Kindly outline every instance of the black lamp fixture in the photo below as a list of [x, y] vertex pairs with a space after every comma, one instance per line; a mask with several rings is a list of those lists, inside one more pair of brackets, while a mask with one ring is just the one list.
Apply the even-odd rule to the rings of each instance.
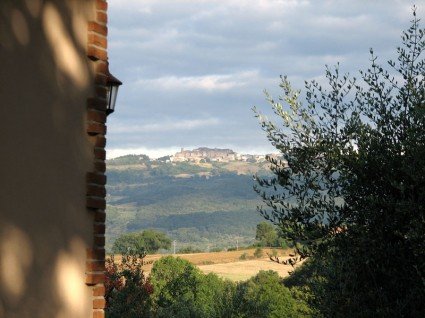
[[106, 114], [108, 115], [114, 112], [118, 91], [119, 86], [123, 83], [111, 74], [109, 73], [108, 79], [107, 82], [107, 105]]

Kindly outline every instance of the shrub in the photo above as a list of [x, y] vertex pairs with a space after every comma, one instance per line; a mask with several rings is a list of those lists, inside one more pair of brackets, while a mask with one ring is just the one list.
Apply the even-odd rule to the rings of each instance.
[[225, 282], [214, 274], [203, 275], [200, 270], [189, 262], [178, 257], [167, 256], [162, 258], [155, 263], [152, 269], [151, 276], [151, 280], [154, 291], [150, 300], [151, 314], [155, 317], [165, 317], [184, 318], [188, 317], [201, 318], [229, 317], [230, 314], [232, 301], [235, 288], [233, 283], [229, 282]]
[[116, 262], [114, 256], [107, 258], [105, 263], [106, 271], [105, 289], [106, 311], [107, 316], [113, 318], [123, 318], [144, 317], [149, 313], [148, 300], [153, 291], [152, 286], [149, 281], [145, 276], [142, 269], [144, 262], [144, 255], [135, 254], [133, 255], [123, 255], [120, 262]]
[[247, 253], [244, 253], [240, 255], [239, 259], [242, 260], [246, 260], [248, 258]]
[[254, 253], [254, 256], [257, 258], [261, 258], [264, 254], [262, 248], [258, 247], [258, 249], [257, 247]]
[[280, 317], [307, 317], [303, 313], [298, 311], [296, 302], [288, 289], [282, 284], [281, 279], [277, 273], [273, 271], [260, 271], [259, 274], [245, 282], [238, 284], [234, 300], [234, 310], [239, 316], [236, 317], [259, 317], [263, 318]]
[[184, 247], [180, 249], [179, 249], [178, 253], [181, 254], [185, 254], [198, 253], [202, 253], [203, 251], [192, 246], [186, 246], [188, 247]]

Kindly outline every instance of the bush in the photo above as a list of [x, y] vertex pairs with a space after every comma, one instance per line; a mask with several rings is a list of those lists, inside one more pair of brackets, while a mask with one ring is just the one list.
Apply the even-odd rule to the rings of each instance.
[[254, 253], [254, 256], [257, 258], [261, 258], [264, 254], [262, 248], [258, 247], [258, 249], [257, 247]]
[[260, 271], [259, 274], [245, 282], [238, 284], [236, 292], [234, 306], [235, 313], [238, 313], [239, 317], [259, 317], [263, 318], [280, 317], [308, 317], [304, 313], [299, 311], [297, 305], [288, 288], [287, 288], [282, 284], [281, 279], [277, 273], [273, 271]]
[[247, 253], [244, 253], [240, 255], [239, 259], [242, 260], [246, 260], [248, 258]]
[[188, 247], [184, 247], [180, 249], [179, 249], [178, 253], [181, 254], [187, 254], [198, 253], [202, 253], [203, 251], [192, 246], [186, 246]]
[[231, 305], [235, 288], [233, 283], [225, 282], [214, 274], [203, 275], [200, 270], [189, 262], [178, 257], [167, 256], [162, 258], [155, 263], [152, 269], [151, 276], [151, 282], [154, 290], [150, 300], [151, 314], [155, 317], [167, 317], [184, 318], [188, 317], [201, 318], [228, 317], [231, 310]]
[[106, 271], [105, 289], [106, 311], [107, 317], [115, 318], [127, 318], [146, 317], [149, 311], [148, 304], [149, 298], [153, 291], [152, 286], [149, 281], [145, 276], [142, 269], [144, 262], [144, 255], [123, 255], [119, 263], [115, 262], [114, 256], [107, 258], [105, 263]]

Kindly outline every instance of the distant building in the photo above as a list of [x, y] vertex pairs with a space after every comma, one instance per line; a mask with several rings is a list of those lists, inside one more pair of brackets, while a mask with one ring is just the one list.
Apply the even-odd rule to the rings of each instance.
[[[209, 148], [205, 147], [201, 147], [193, 150], [185, 150], [181, 147], [181, 151], [170, 157], [171, 162], [193, 162], [197, 163], [204, 162], [225, 162], [238, 161], [256, 163], [266, 162], [266, 155], [261, 155], [241, 154], [237, 153], [230, 149]], [[281, 157], [276, 154], [269, 154], [268, 156], [277, 159]]]
[[229, 149], [220, 149], [216, 148], [212, 149], [210, 148], [202, 147], [192, 150], [185, 150], [181, 147], [181, 151], [175, 154], [172, 158], [172, 162], [183, 162], [187, 161], [192, 162], [210, 161], [223, 162], [228, 162], [236, 160], [237, 154], [233, 150]]

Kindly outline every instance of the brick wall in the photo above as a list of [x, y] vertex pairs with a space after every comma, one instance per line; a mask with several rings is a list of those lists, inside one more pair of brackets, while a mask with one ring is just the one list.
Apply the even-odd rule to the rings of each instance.
[[92, 286], [93, 304], [93, 318], [104, 318], [105, 298], [104, 300], [105, 290], [104, 284], [105, 278], [105, 212], [106, 204], [105, 197], [106, 193], [105, 186], [106, 182], [105, 167], [106, 124], [107, 90], [106, 86], [109, 72], [108, 66], [107, 43], [107, 2], [103, 0], [95, 0], [95, 20], [88, 23], [88, 33], [87, 56], [94, 64], [95, 74], [95, 90], [94, 95], [87, 99], [87, 124], [86, 128], [87, 136], [93, 146], [93, 170], [88, 172], [86, 176], [86, 205], [88, 212], [93, 214], [93, 243], [92, 247], [87, 249], [86, 264], [86, 284]]

